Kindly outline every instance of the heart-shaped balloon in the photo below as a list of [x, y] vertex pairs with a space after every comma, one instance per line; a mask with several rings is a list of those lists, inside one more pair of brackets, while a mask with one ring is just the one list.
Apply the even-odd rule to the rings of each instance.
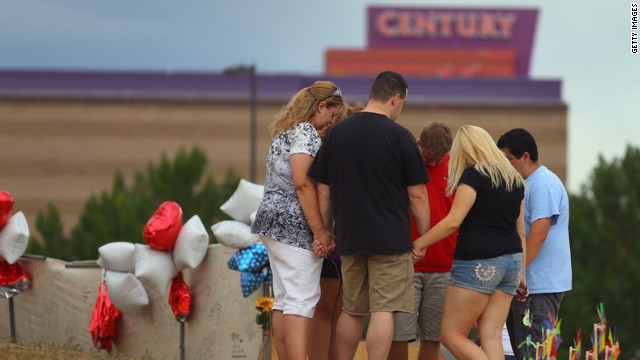
[[14, 201], [13, 197], [7, 192], [0, 190], [0, 230], [5, 226], [10, 215], [13, 207]]
[[163, 202], [144, 227], [143, 234], [144, 241], [152, 248], [156, 250], [163, 250], [172, 251], [175, 245], [179, 233], [182, 227], [182, 211], [179, 205], [172, 201]]

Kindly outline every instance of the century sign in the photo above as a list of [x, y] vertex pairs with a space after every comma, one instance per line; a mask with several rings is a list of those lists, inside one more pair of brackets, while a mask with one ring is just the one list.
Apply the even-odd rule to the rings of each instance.
[[513, 50], [516, 54], [516, 73], [520, 76], [528, 76], [528, 71], [538, 11], [534, 9], [465, 8], [423, 8], [370, 6], [368, 10], [368, 48], [471, 49], [503, 49]]
[[486, 12], [421, 12], [390, 10], [384, 10], [378, 14], [375, 20], [375, 28], [378, 34], [386, 38], [441, 38], [448, 39], [454, 37], [465, 39], [511, 39], [513, 27], [517, 17], [514, 13]]

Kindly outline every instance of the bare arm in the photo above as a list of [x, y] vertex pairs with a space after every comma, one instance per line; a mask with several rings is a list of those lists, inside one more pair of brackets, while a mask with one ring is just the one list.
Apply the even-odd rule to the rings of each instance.
[[[428, 193], [424, 184], [419, 184], [417, 185], [407, 187], [410, 203], [410, 209], [414, 219], [419, 234], [424, 234], [430, 229], [430, 211]], [[426, 254], [426, 249], [414, 249], [412, 255], [414, 263], [421, 260]]]
[[537, 256], [548, 234], [551, 224], [551, 217], [539, 219], [531, 223], [529, 234], [526, 238], [526, 266], [529, 266]]
[[437, 224], [429, 231], [414, 241], [414, 249], [422, 249], [427, 247], [436, 242], [441, 240], [449, 235], [459, 227], [473, 205], [477, 194], [474, 188], [464, 184], [460, 184], [457, 189], [455, 197], [451, 209], [446, 217]]
[[525, 200], [521, 201], [520, 210], [519, 216], [516, 224], [519, 237], [520, 237], [523, 251], [522, 250], [523, 260], [523, 273], [528, 264], [526, 260], [527, 248], [526, 233], [524, 221], [524, 201]]
[[333, 217], [333, 213], [332, 211], [330, 193], [331, 195], [330, 186], [319, 182], [317, 187], [320, 212], [323, 220], [324, 227], [328, 229], [332, 229]]
[[410, 209], [416, 224], [419, 233], [423, 234], [429, 230], [430, 226], [430, 213], [428, 193], [424, 184], [420, 184], [407, 187], [410, 204]]
[[[330, 187], [329, 185], [318, 183], [318, 197], [320, 212], [325, 229], [332, 229], [333, 221], [333, 214], [330, 193], [331, 195]], [[328, 257], [335, 248], [335, 241], [328, 243], [322, 243], [318, 240], [314, 240], [313, 249], [316, 254], [323, 257]]]
[[307, 174], [310, 166], [313, 160], [312, 156], [305, 154], [297, 153], [290, 156], [291, 169], [293, 181], [302, 210], [309, 225], [313, 233], [314, 239], [318, 239], [324, 243], [330, 243], [334, 235], [324, 227], [323, 220], [320, 211], [316, 187], [314, 182]]
[[517, 291], [515, 298], [519, 301], [523, 302], [528, 295], [526, 280], [526, 268], [527, 264], [526, 259], [527, 250], [526, 245], [526, 234], [524, 222], [524, 201], [525, 200], [521, 201], [520, 210], [516, 225], [519, 236], [521, 240], [522, 248], [522, 256], [523, 262], [521, 273], [522, 271], [522, 277], [519, 285]]

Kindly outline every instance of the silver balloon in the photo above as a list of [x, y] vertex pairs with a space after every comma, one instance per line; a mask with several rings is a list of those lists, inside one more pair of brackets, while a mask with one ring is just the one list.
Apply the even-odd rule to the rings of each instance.
[[16, 295], [29, 288], [31, 285], [30, 279], [28, 277], [24, 277], [16, 282], [17, 283], [1, 286], [0, 287], [0, 296], [7, 299], [11, 298]]

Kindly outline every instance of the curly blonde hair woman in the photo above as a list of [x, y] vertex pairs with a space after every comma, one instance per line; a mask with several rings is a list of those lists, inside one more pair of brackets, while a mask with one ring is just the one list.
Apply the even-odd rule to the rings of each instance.
[[333, 82], [319, 81], [297, 92], [276, 117], [270, 128], [273, 137], [266, 160], [267, 169], [263, 198], [257, 212], [251, 232], [259, 234], [267, 250], [273, 275], [273, 286], [275, 301], [273, 307], [273, 325], [278, 359], [306, 359], [309, 325], [320, 295], [320, 274], [323, 260], [312, 251], [312, 240], [326, 241], [335, 245], [335, 237], [330, 230], [325, 228], [320, 213], [315, 182], [306, 175], [321, 143], [318, 131], [344, 115], [345, 107], [340, 89]]
[[[311, 122], [321, 109], [319, 105], [322, 102], [327, 109], [334, 109], [334, 115], [331, 120], [335, 120], [344, 117], [346, 112], [345, 103], [340, 90], [336, 85], [328, 81], [317, 81], [311, 86], [298, 91], [290, 100], [287, 105], [283, 107], [270, 126], [270, 132], [273, 137], [293, 127], [301, 122]], [[323, 124], [315, 129], [320, 130], [330, 125], [330, 123]]]
[[[523, 206], [524, 190], [524, 180], [511, 165], [504, 154], [497, 147], [490, 135], [484, 129], [466, 124], [459, 129], [454, 139], [451, 154], [447, 192], [456, 194], [449, 214], [429, 231], [414, 242], [414, 248], [422, 249], [440, 240], [459, 228], [453, 264], [446, 297], [440, 337], [443, 344], [459, 359], [504, 359], [501, 337], [502, 329], [506, 319], [511, 301], [519, 286], [526, 287], [524, 276], [524, 241], [525, 235]], [[482, 348], [468, 339], [469, 331], [477, 324]]]

